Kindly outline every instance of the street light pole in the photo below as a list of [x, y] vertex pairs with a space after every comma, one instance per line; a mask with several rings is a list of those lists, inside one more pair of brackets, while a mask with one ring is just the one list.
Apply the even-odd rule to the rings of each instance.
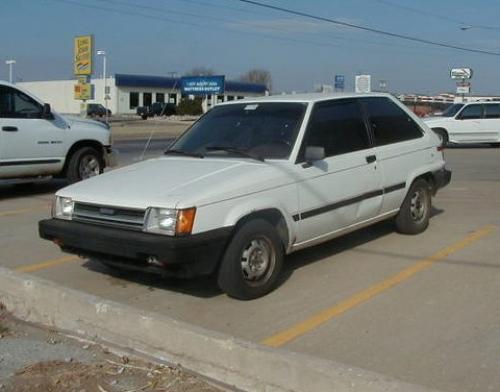
[[107, 92], [107, 88], [106, 67], [106, 52], [103, 50], [99, 50], [98, 52], [97, 50], [97, 55], [102, 55], [103, 57], [103, 71], [104, 89], [104, 93], [105, 113], [105, 122], [108, 123], [108, 107]]
[[5, 62], [9, 67], [9, 82], [12, 83], [13, 83], [13, 66], [16, 62], [15, 60], [11, 59]]

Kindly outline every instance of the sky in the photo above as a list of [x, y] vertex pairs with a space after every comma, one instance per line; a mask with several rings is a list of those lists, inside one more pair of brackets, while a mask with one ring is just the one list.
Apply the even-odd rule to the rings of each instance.
[[[236, 79], [251, 68], [262, 68], [271, 72], [274, 92], [312, 91], [315, 84], [333, 84], [335, 74], [345, 75], [347, 90], [353, 90], [355, 74], [366, 73], [372, 75], [372, 88], [377, 88], [380, 79], [387, 81], [387, 88], [392, 92], [430, 94], [455, 91], [455, 82], [449, 78], [450, 67], [469, 67], [473, 69], [472, 92], [479, 94], [500, 94], [500, 0], [259, 0], [265, 3], [367, 27], [444, 43], [489, 51], [498, 52], [497, 56], [465, 52], [416, 43], [249, 5], [237, 0], [0, 0], [0, 79], [8, 79], [7, 59], [15, 59], [14, 73], [16, 80], [44, 80], [72, 78], [73, 37], [77, 35], [94, 34], [96, 47], [107, 52], [108, 74], [121, 73], [164, 75], [175, 72], [181, 75], [195, 67], [203, 66], [225, 75], [227, 79]], [[101, 73], [101, 60], [97, 58], [97, 74]], [[460, 27], [473, 26], [464, 31]]]

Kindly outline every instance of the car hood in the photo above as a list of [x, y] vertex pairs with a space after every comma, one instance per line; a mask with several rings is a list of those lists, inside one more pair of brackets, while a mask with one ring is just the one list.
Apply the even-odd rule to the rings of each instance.
[[283, 167], [287, 163], [265, 162], [258, 162], [244, 159], [216, 158], [163, 157], [145, 161], [106, 173], [67, 187], [56, 193], [60, 196], [70, 197], [76, 201], [94, 204], [143, 209], [153, 206], [168, 208], [178, 208], [197, 207], [259, 191], [285, 185], [293, 181], [292, 176], [287, 176]]
[[76, 117], [70, 116], [63, 116], [63, 117], [70, 127], [86, 127], [84, 128], [93, 127], [97, 127], [105, 129], [109, 129], [109, 128], [105, 123], [98, 121], [88, 119], [84, 119]]

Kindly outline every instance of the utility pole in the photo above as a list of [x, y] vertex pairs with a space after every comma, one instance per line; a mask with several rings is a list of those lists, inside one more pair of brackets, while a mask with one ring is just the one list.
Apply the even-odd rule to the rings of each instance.
[[100, 55], [103, 56], [103, 71], [104, 89], [104, 93], [105, 113], [105, 122], [108, 123], [108, 90], [107, 86], [106, 67], [106, 51], [102, 50], [98, 50], [96, 55]]
[[13, 66], [16, 62], [15, 60], [11, 59], [5, 62], [9, 67], [9, 82], [12, 83], [13, 83]]

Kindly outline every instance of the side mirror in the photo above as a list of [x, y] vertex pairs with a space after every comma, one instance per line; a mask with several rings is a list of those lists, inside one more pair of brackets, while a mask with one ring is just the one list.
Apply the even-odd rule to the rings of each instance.
[[311, 163], [315, 161], [323, 160], [325, 157], [325, 151], [324, 147], [316, 146], [307, 146], [305, 152], [305, 159], [307, 163]]
[[42, 109], [41, 118], [43, 119], [47, 119], [49, 120], [54, 118], [51, 112], [51, 109], [50, 104], [46, 103], [45, 102]]

